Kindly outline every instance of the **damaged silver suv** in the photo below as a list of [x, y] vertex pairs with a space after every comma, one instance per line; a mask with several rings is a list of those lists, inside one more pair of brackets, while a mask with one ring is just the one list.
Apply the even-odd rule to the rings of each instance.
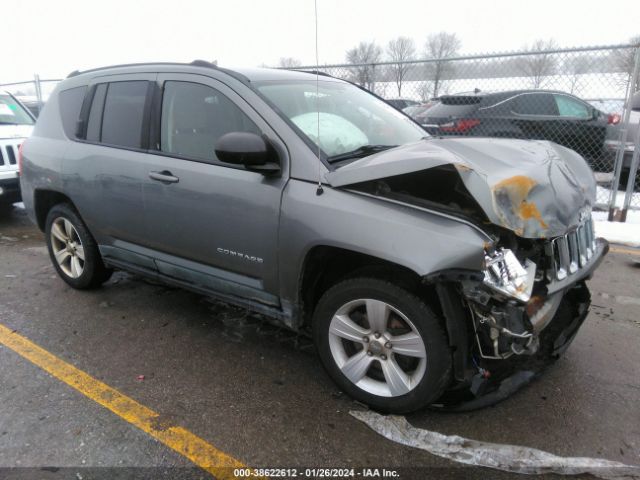
[[537, 375], [569, 345], [586, 316], [591, 299], [585, 283], [608, 250], [605, 241], [594, 237], [591, 215], [596, 183], [586, 161], [573, 151], [550, 142], [480, 138], [431, 138], [412, 120], [377, 97], [348, 82], [310, 73], [263, 69], [229, 71], [198, 60], [191, 64], [153, 64], [118, 66], [71, 74], [52, 94], [23, 150], [21, 184], [24, 204], [31, 218], [45, 233], [51, 259], [61, 278], [75, 289], [101, 286], [115, 269], [126, 270], [244, 306], [312, 336], [323, 365], [339, 387], [353, 397], [382, 411], [407, 412], [427, 406], [463, 410], [494, 403]]

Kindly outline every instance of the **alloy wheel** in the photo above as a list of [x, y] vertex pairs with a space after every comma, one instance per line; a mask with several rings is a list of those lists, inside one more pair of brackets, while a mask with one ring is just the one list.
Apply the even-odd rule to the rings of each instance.
[[51, 243], [54, 257], [61, 270], [69, 277], [75, 279], [80, 277], [84, 271], [85, 257], [84, 247], [76, 229], [70, 221], [63, 217], [57, 217], [51, 225]]
[[340, 370], [350, 381], [363, 390], [376, 396], [393, 397], [407, 394], [417, 386], [425, 375], [427, 358], [425, 344], [419, 332], [412, 322], [395, 307], [383, 301], [372, 299], [357, 299], [347, 303], [338, 309], [332, 318], [329, 329], [329, 345], [333, 359]]

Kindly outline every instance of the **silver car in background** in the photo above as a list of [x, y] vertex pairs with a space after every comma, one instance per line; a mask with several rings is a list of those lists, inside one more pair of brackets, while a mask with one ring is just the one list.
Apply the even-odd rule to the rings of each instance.
[[[640, 90], [631, 97], [629, 108], [630, 108], [629, 121], [626, 130], [625, 138], [623, 139], [624, 151], [621, 175], [620, 180], [620, 189], [624, 190], [628, 180], [633, 156], [640, 133]], [[608, 133], [608, 139], [605, 143], [605, 147], [612, 162], [613, 162], [620, 145], [619, 132], [620, 124], [619, 126]]]

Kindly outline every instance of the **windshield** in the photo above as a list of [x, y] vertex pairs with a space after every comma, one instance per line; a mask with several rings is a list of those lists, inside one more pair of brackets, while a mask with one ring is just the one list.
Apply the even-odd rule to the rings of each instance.
[[0, 125], [33, 125], [34, 123], [33, 119], [15, 99], [9, 95], [5, 94], [0, 94]]
[[[333, 81], [320, 81], [316, 94], [316, 79], [305, 81], [268, 81], [256, 83], [257, 88], [312, 142], [320, 147], [324, 154], [329, 158], [355, 151], [365, 146], [375, 146], [378, 150], [386, 146], [390, 148], [396, 146], [417, 141], [427, 136], [427, 133], [407, 117], [385, 102], [366, 92], [350, 84]], [[318, 117], [320, 126], [320, 139], [318, 143]]]

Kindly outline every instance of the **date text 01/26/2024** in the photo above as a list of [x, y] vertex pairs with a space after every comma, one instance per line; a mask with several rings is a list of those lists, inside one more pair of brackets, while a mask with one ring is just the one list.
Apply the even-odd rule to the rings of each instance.
[[368, 478], [399, 478], [399, 474], [396, 470], [383, 468], [364, 468], [360, 469], [348, 468], [306, 468], [302, 469], [294, 468], [239, 468], [234, 470], [234, 477], [239, 478], [269, 477], [274, 478]]

